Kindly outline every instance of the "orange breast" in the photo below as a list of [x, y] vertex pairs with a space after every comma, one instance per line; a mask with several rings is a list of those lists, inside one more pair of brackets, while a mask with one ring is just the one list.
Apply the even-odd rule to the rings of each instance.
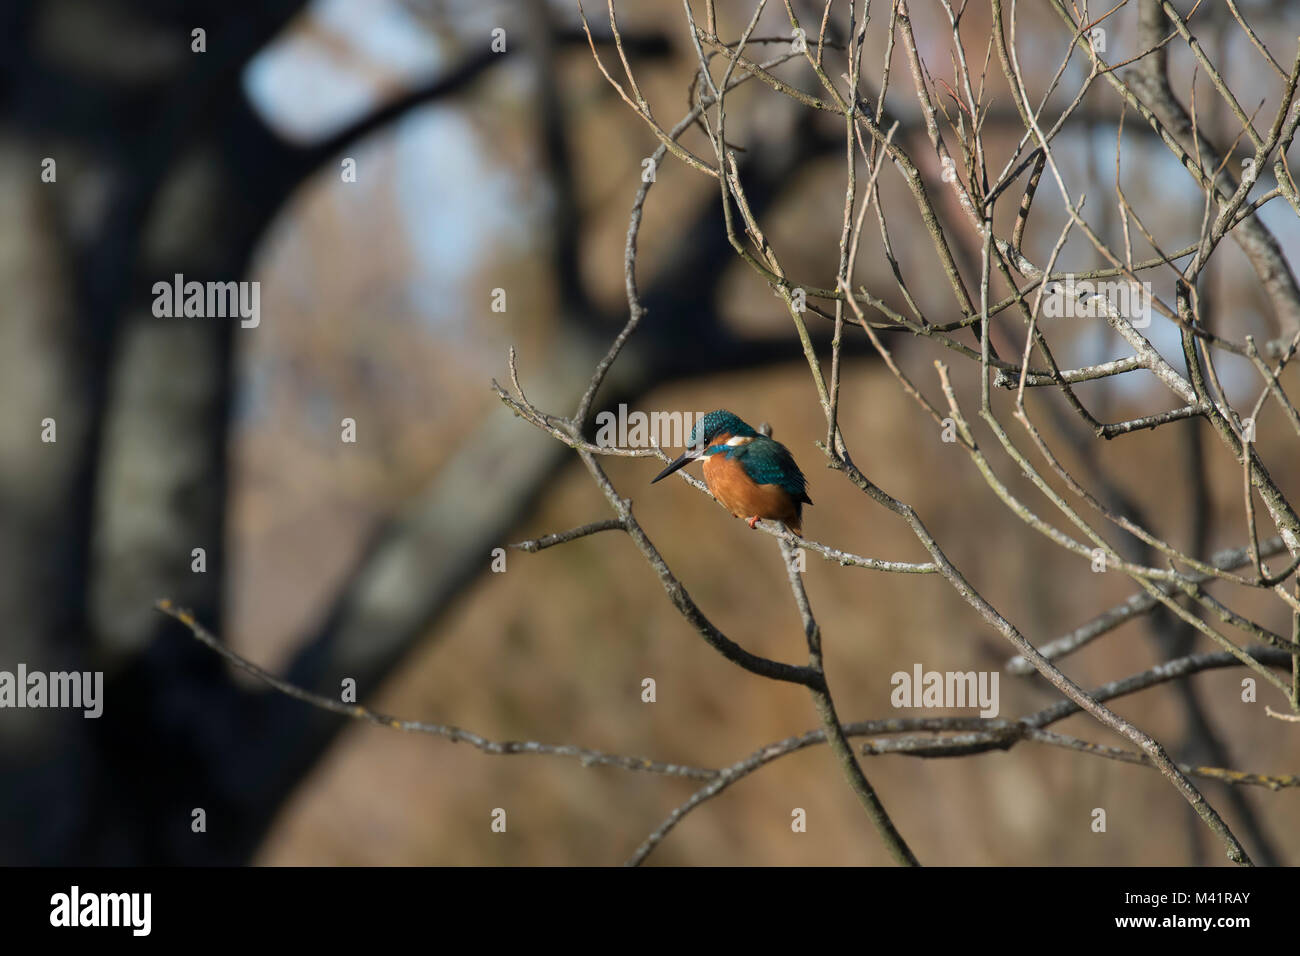
[[742, 518], [757, 517], [782, 521], [794, 532], [801, 535], [801, 521], [798, 505], [785, 489], [773, 484], [757, 485], [745, 472], [739, 460], [728, 458], [724, 453], [709, 456], [705, 459], [703, 470], [705, 480], [711, 492], [734, 516]]

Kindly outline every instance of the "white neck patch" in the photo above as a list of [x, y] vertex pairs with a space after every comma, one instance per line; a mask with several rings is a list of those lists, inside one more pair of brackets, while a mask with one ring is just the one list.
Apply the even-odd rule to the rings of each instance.
[[733, 436], [726, 441], [725, 444], [732, 447], [744, 445], [753, 441], [753, 436]]

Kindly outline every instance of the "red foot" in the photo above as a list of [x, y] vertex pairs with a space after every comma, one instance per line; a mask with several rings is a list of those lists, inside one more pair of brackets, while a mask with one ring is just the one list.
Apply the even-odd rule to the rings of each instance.
[[757, 521], [760, 520], [758, 516], [753, 516], [747, 519], [747, 524], [751, 530], [755, 529]]

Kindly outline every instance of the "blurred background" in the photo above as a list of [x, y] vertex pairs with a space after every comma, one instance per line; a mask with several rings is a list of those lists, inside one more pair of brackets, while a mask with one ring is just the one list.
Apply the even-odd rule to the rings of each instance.
[[[628, 216], [654, 137], [598, 72], [571, 0], [268, 0], [241, 10], [214, 0], [13, 0], [0, 15], [0, 288], [0, 669], [103, 670], [104, 717], [41, 709], [0, 711], [0, 863], [609, 864], [623, 861], [696, 784], [546, 756], [488, 756], [463, 745], [349, 722], [269, 692], [204, 649], [153, 604], [169, 597], [255, 662], [330, 697], [351, 677], [363, 703], [405, 718], [455, 724], [494, 739], [534, 739], [716, 768], [819, 723], [805, 689], [755, 678], [713, 653], [670, 605], [650, 568], [621, 534], [599, 535], [533, 555], [509, 551], [505, 574], [489, 571], [494, 547], [609, 516], [607, 503], [570, 451], [512, 416], [489, 390], [513, 345], [530, 399], [567, 415], [627, 314], [622, 265]], [[596, 401], [596, 409], [733, 410], [788, 444], [810, 479], [809, 538], [875, 558], [925, 560], [907, 527], [821, 465], [825, 422], [787, 311], [726, 244], [716, 183], [668, 158], [646, 203], [637, 272], [648, 315]], [[1171, 786], [1152, 770], [1028, 744], [964, 759], [864, 758], [866, 772], [920, 859], [931, 864], [1223, 864], [1221, 848]], [[956, 565], [1037, 645], [1129, 597], [1132, 582], [1089, 569], [1011, 516], [857, 336], [847, 348], [840, 420], [857, 461], [879, 486], [912, 504]], [[809, 556], [807, 579], [842, 720], [918, 715], [889, 706], [895, 670], [999, 670], [1012, 652], [941, 579], [842, 568]], [[649, 487], [656, 460], [608, 459], [607, 471], [677, 575], [720, 629], [756, 653], [799, 663], [807, 653], [777, 547], [677, 481]], [[650, 858], [660, 864], [887, 864], [888, 856], [824, 747], [781, 758], [691, 814]], [[843, 125], [751, 83], [728, 99], [728, 127], [755, 210], [790, 273], [833, 286], [844, 197]], [[1205, 554], [1244, 544], [1239, 468], [1198, 422], [1086, 446], [1054, 394], [1039, 419], [1084, 475], [1105, 472], [1170, 542]], [[1177, 759], [1276, 775], [1298, 770], [1300, 734], [1240, 698], [1241, 670], [1222, 669], [1117, 701], [1114, 708], [1160, 739]], [[684, 116], [695, 59], [678, 0], [617, 0], [619, 23], [642, 91], [665, 127]], [[1149, 228], [1176, 248], [1196, 239], [1203, 202], [1174, 157], [1129, 114], [1121, 180]], [[1098, 88], [1059, 139], [1057, 156], [1108, 238], [1118, 236], [1114, 200], [1117, 100]], [[1066, 661], [1071, 678], [1089, 688], [1208, 645], [1157, 614], [1129, 624]], [[1300, 863], [1300, 793], [1202, 785], [1258, 862]], [[153, 316], [153, 284], [179, 272], [189, 279], [259, 281], [261, 323]], [[950, 294], [900, 178], [890, 169], [881, 178], [896, 254], [927, 314], [953, 320]], [[1198, 36], [1249, 109], [1271, 118], [1280, 85], [1218, 4], [1198, 14]], [[1225, 335], [1273, 337], [1269, 307], [1245, 258], [1228, 242], [1205, 294]], [[1044, 90], [1071, 40], [1046, 5], [1020, 4], [1017, 47], [1027, 78]], [[1116, 421], [1170, 406], [1153, 377], [1122, 376], [1079, 390], [1099, 418]], [[1128, 355], [1102, 322], [1052, 328], [1062, 367]], [[1240, 0], [1238, 6], [1286, 64], [1300, 24], [1294, 5]], [[917, 42], [933, 73], [950, 77], [951, 29], [938, 4], [912, 3]], [[900, 51], [888, 103], [914, 156], [932, 158]], [[1063, 204], [1046, 176], [1024, 248], [1044, 263], [1061, 227]], [[1259, 441], [1283, 490], [1300, 491], [1287, 424], [1264, 416]], [[1023, 131], [995, 65], [986, 142], [1006, 156]], [[1001, 674], [1001, 717], [1016, 717], [1059, 699], [1041, 680]], [[867, 225], [856, 279], [902, 307], [874, 225]], [[979, 247], [947, 190], [932, 189], [965, 267], [978, 271]], [[887, 36], [888, 3], [874, 2], [863, 76], [874, 97]], [[932, 392], [934, 348], [891, 337], [900, 363]], [[1292, 262], [1300, 239], [1296, 217], [1279, 201], [1261, 212]], [[1225, 148], [1233, 139], [1231, 115], [1201, 86], [1203, 128]], [[962, 28], [971, 60], [983, 60], [989, 11], [974, 3]], [[1133, 55], [1133, 10], [1111, 20], [1109, 60]], [[1249, 365], [1223, 365], [1224, 388], [1244, 402], [1259, 392]], [[587, 4], [603, 62], [617, 65], [603, 2]], [[719, 2], [719, 35], [738, 37], [752, 5]], [[979, 371], [944, 353], [971, 415]], [[1077, 715], [1054, 728], [1114, 746], [1123, 742]], [[1095, 269], [1091, 246], [1071, 240], [1059, 265]], [[781, 3], [770, 3], [758, 34], [789, 35]], [[1189, 89], [1192, 59], [1172, 44], [1174, 89]], [[1243, 602], [1263, 625], [1290, 632], [1272, 604]], [[1178, 336], [1157, 316], [1152, 341], [1176, 357]], [[1071, 99], [1086, 68], [1075, 58], [1054, 108]], [[817, 80], [797, 63], [781, 74], [810, 90]], [[1003, 477], [1026, 500], [1034, 489], [1010, 469]], [[808, 810], [807, 833], [790, 831], [793, 807]], [[823, 357], [830, 324], [809, 316]], [[1092, 832], [1092, 808], [1107, 809], [1108, 832]], [[496, 807], [510, 814], [507, 834], [489, 828]], [[340, 442], [341, 419], [355, 419], [357, 442]], [[682, 140], [702, 156], [709, 144], [697, 129]], [[40, 441], [44, 418], [57, 421], [57, 443]], [[656, 679], [657, 702], [641, 702], [643, 678]], [[191, 831], [193, 809], [206, 810], [207, 832]], [[794, 3], [814, 23], [822, 4]]]

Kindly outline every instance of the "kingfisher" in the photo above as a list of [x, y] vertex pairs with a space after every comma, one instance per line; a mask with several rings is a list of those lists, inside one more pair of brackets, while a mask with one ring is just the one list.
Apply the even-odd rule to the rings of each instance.
[[651, 483], [657, 482], [698, 458], [704, 458], [704, 478], [710, 492], [735, 516], [746, 520], [752, 530], [760, 519], [777, 519], [802, 538], [802, 505], [813, 504], [806, 491], [807, 481], [788, 449], [781, 443], [758, 432], [730, 411], [720, 409], [708, 413], [697, 421], [688, 440], [688, 449], [655, 477]]

